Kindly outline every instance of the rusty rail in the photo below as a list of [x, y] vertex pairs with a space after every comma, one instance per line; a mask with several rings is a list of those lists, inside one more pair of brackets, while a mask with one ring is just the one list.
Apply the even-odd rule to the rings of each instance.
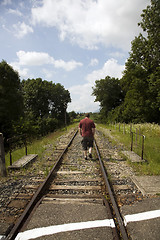
[[[117, 220], [121, 235], [122, 235], [122, 239], [124, 240], [128, 240], [128, 237], [125, 227], [123, 220], [123, 218], [122, 218], [116, 202], [112, 191], [111, 188], [107, 175], [104, 165], [101, 159], [100, 153], [98, 147], [96, 143], [96, 141], [94, 141], [95, 148], [97, 153], [101, 169], [102, 175], [103, 173], [103, 177], [106, 187], [107, 187], [110, 198], [113, 208], [114, 212], [115, 212], [116, 220]], [[116, 221], [115, 224], [116, 225], [117, 225]]]
[[49, 186], [51, 179], [52, 181], [53, 176], [57, 170], [58, 170], [63, 158], [63, 156], [66, 152], [71, 144], [73, 140], [77, 134], [78, 130], [76, 130], [70, 141], [67, 146], [63, 151], [59, 157], [55, 164], [51, 170], [49, 174], [45, 180], [40, 186], [36, 192], [33, 196], [31, 200], [27, 206], [25, 210], [22, 214], [21, 216], [9, 234], [5, 239], [8, 240], [14, 240], [17, 235], [21, 230], [28, 218], [31, 213], [35, 207], [37, 203], [38, 203]]

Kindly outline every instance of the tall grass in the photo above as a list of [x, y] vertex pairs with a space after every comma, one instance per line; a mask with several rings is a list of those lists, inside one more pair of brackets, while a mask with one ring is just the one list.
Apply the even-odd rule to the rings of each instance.
[[[34, 140], [28, 144], [27, 149], [28, 154], [38, 154], [39, 159], [40, 158], [44, 155], [43, 154], [50, 144], [51, 146], [52, 144], [53, 150], [54, 150], [57, 138], [64, 134], [72, 128], [73, 128], [77, 125], [75, 124], [68, 126], [67, 129], [63, 128], [56, 131], [47, 135], [47, 136], [40, 138], [42, 139]], [[25, 147], [18, 149], [12, 152], [12, 163], [13, 163], [25, 155]], [[10, 164], [10, 156], [8, 152], [5, 156], [6, 167], [8, 167]], [[49, 152], [48, 154], [50, 154]]]
[[144, 143], [144, 153], [143, 157], [146, 161], [146, 163], [130, 163], [140, 174], [155, 175], [159, 175], [160, 173], [160, 126], [157, 124], [145, 123], [143, 124], [116, 124], [104, 125], [102, 126], [110, 130], [111, 134], [120, 142], [124, 145], [126, 149], [131, 150], [131, 131], [134, 132], [133, 147], [133, 151], [137, 153], [137, 154], [141, 156], [142, 152], [142, 138], [141, 134], [145, 136]]

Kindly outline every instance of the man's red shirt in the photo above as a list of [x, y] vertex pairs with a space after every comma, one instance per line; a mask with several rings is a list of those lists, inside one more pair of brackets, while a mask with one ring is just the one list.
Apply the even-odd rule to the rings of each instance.
[[79, 124], [79, 128], [83, 129], [82, 130], [82, 137], [93, 137], [92, 128], [95, 128], [95, 126], [94, 122], [90, 119], [86, 117], [87, 118], [82, 119]]

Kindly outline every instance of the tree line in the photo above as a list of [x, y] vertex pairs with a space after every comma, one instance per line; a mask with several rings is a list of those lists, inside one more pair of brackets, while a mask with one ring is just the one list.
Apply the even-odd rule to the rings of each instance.
[[71, 100], [69, 91], [64, 88], [60, 83], [49, 82], [40, 78], [34, 79], [29, 79], [20, 81], [19, 73], [13, 69], [6, 61], [2, 60], [0, 64], [0, 133], [1, 131], [6, 139], [15, 135], [26, 134], [35, 137], [39, 136], [44, 135], [55, 130], [55, 129], [64, 125], [66, 118], [69, 122], [69, 116], [67, 112], [66, 114], [67, 105]]
[[113, 78], [107, 75], [105, 79], [97, 80], [92, 94], [96, 97], [95, 101], [99, 101], [101, 109], [100, 114], [102, 115], [99, 117], [105, 121], [132, 122], [151, 122], [160, 123], [160, 0], [151, 0], [151, 4], [141, 13], [142, 21], [138, 25], [143, 29], [143, 34], [141, 33], [131, 42], [131, 51], [125, 65], [125, 70], [121, 79]]

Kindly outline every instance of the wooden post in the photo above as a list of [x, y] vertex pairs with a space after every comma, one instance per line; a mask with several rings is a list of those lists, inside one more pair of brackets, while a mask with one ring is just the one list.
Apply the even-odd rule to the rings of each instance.
[[131, 132], [131, 152], [133, 149], [133, 132]]
[[137, 138], [138, 132], [136, 127], [136, 129], [136, 147], [137, 145]]
[[143, 161], [144, 149], [144, 141], [145, 137], [146, 136], [142, 135], [142, 151], [141, 158]]
[[123, 134], [125, 134], [125, 122], [123, 125]]
[[2, 177], [6, 177], [7, 175], [7, 173], [5, 163], [5, 155], [4, 148], [3, 135], [4, 134], [0, 133], [0, 169], [1, 175]]
[[140, 143], [141, 135], [141, 130], [139, 126], [139, 141]]
[[131, 136], [132, 128], [132, 123], [130, 123], [130, 134]]

